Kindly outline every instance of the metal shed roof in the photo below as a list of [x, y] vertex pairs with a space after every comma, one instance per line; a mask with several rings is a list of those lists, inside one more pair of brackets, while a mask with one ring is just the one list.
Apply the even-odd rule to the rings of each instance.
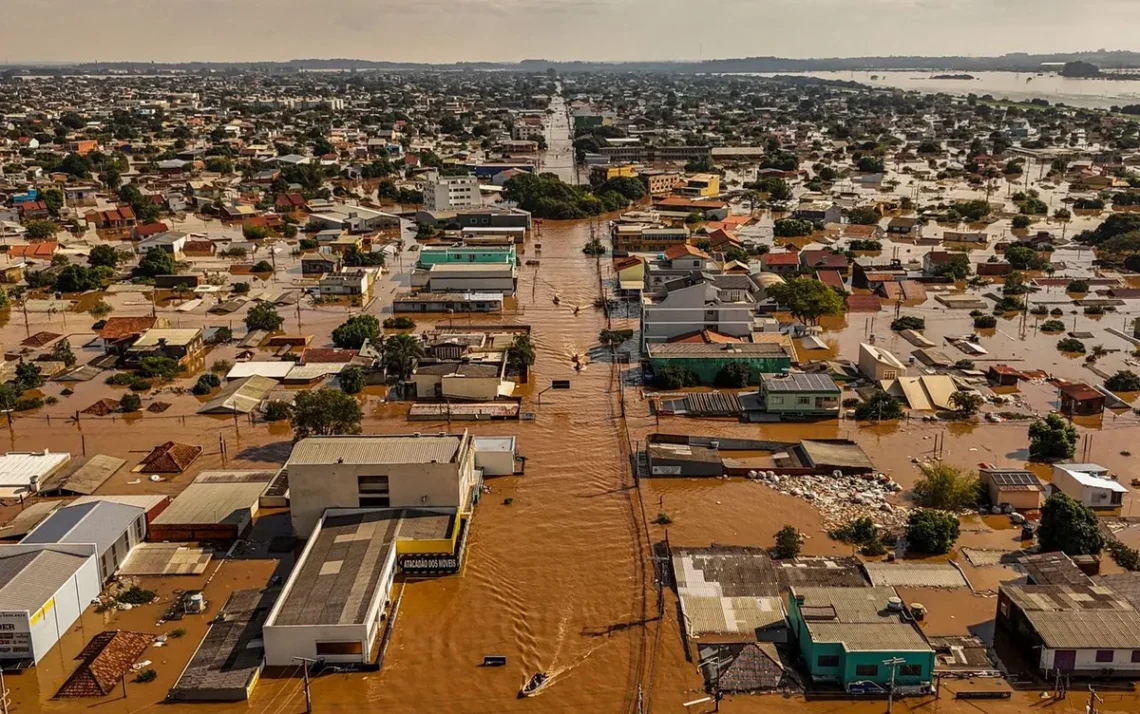
[[44, 605], [91, 556], [82, 556], [47, 548], [33, 552], [8, 555], [8, 548], [0, 548], [0, 604], [0, 610], [34, 612]]
[[145, 512], [142, 508], [109, 501], [94, 501], [86, 503], [66, 506], [56, 511], [42, 522], [23, 539], [20, 543], [94, 543], [101, 554], [110, 548], [132, 525]]

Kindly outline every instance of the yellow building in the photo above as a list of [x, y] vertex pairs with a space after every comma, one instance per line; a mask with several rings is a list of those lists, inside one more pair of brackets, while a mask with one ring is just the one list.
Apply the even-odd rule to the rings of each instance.
[[710, 197], [714, 197], [720, 195], [720, 176], [713, 174], [696, 174], [685, 179], [685, 185], [676, 192], [689, 196]]
[[620, 289], [624, 292], [635, 292], [640, 293], [644, 284], [645, 276], [645, 260], [637, 255], [614, 260], [614, 269], [618, 277]]
[[626, 164], [622, 165], [599, 165], [591, 167], [591, 181], [598, 183], [603, 183], [612, 179], [622, 177], [634, 178], [638, 177], [637, 165], [633, 164]]

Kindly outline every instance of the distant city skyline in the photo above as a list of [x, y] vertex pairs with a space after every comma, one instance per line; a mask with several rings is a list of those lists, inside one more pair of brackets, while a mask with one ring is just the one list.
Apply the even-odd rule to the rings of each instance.
[[154, 0], [44, 0], [33, 7], [16, 7], [15, 0], [0, 0], [0, 61], [6, 64], [134, 61], [177, 62], [281, 61], [299, 58], [346, 58], [403, 62], [516, 61], [529, 58], [568, 61], [686, 60], [754, 56], [805, 58], [902, 55], [994, 55], [1016, 52], [1044, 53], [1086, 51], [1100, 47], [1140, 51], [1134, 28], [1140, 24], [1140, 2], [1127, 0], [868, 0], [860, 4], [837, 0], [635, 0], [346, 0], [326, 5], [304, 0], [185, 0], [177, 3]]

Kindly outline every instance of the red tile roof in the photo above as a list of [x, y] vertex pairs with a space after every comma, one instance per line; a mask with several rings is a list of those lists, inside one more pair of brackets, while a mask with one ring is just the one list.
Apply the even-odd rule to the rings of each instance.
[[305, 351], [302, 356], [302, 363], [306, 364], [319, 363], [345, 363], [349, 362], [359, 354], [359, 350], [324, 348], [312, 348]]
[[25, 245], [15, 245], [10, 247], [9, 252], [9, 257], [39, 258], [44, 259], [52, 258], [58, 248], [58, 242], [54, 241], [41, 241]]
[[794, 266], [799, 264], [799, 255], [796, 253], [784, 252], [786, 253], [768, 253], [762, 256], [761, 260], [764, 265]]
[[138, 335], [154, 327], [157, 320], [152, 315], [142, 317], [111, 317], [107, 319], [99, 333], [99, 338], [116, 341], [134, 335]]
[[817, 280], [830, 287], [839, 288], [844, 288], [844, 281], [840, 273], [835, 270], [818, 270], [815, 275]]
[[178, 473], [183, 471], [199, 456], [203, 449], [201, 446], [193, 446], [169, 441], [153, 449], [141, 462], [142, 470], [151, 472], [170, 473]]
[[879, 297], [874, 295], [849, 295], [846, 299], [848, 311], [853, 312], [879, 312], [881, 309], [881, 301]]
[[108, 695], [118, 687], [123, 677], [130, 671], [131, 665], [143, 655], [154, 639], [154, 635], [138, 632], [115, 631], [98, 633], [76, 658], [83, 661], [56, 694], [56, 698], [96, 698]]
[[1070, 383], [1060, 387], [1061, 392], [1072, 399], [1078, 401], [1083, 401], [1097, 399], [1105, 399], [1105, 395], [1088, 385], [1083, 383]]
[[698, 344], [726, 344], [743, 343], [742, 339], [737, 338], [719, 333], [712, 330], [705, 329], [698, 332], [687, 333], [673, 338], [668, 341], [671, 343]]
[[671, 247], [666, 250], [664, 255], [667, 260], [674, 260], [686, 256], [708, 258], [710, 257], [705, 252], [694, 246], [687, 244], [679, 244]]
[[169, 227], [164, 223], [159, 222], [140, 225], [135, 228], [135, 234], [140, 237], [148, 237], [169, 231]]

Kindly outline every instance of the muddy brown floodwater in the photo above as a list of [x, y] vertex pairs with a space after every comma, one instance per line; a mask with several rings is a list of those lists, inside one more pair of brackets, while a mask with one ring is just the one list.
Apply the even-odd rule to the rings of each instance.
[[[538, 356], [531, 383], [523, 388], [524, 410], [536, 413], [534, 422], [463, 424], [476, 434], [516, 434], [519, 451], [528, 458], [526, 476], [493, 480], [475, 513], [464, 572], [457, 577], [408, 582], [382, 672], [319, 677], [312, 688], [316, 712], [638, 712], [711, 711], [711, 703], [685, 708], [682, 703], [704, 697], [695, 663], [686, 661], [674, 595], [667, 588], [658, 596], [649, 545], [665, 539], [667, 528], [649, 523], [659, 511], [669, 514], [668, 539], [675, 545], [740, 544], [767, 545], [783, 523], [794, 523], [808, 535], [806, 554], [847, 553], [822, 532], [820, 515], [809, 503], [742, 480], [662, 480], [633, 485], [629, 449], [654, 431], [748, 436], [755, 438], [854, 437], [880, 468], [907, 485], [917, 474], [911, 459], [931, 452], [936, 434], [946, 431], [946, 459], [964, 465], [981, 461], [1024, 462], [1026, 441], [1024, 424], [928, 425], [918, 422], [861, 429], [846, 420], [813, 425], [752, 425], [676, 418], [657, 423], [639, 386], [627, 387], [623, 419], [617, 366], [595, 360], [576, 372], [572, 358], [589, 354], [607, 318], [591, 305], [610, 266], [581, 254], [591, 224], [547, 222], [535, 240], [542, 243], [541, 266], [521, 268], [516, 308], [500, 320], [532, 325]], [[68, 421], [69, 414], [112, 392], [98, 381], [74, 387], [76, 394], [0, 430], [0, 449], [65, 449], [117, 455], [136, 463], [147, 450], [168, 439], [203, 445], [206, 450], [191, 472], [156, 484], [131, 473], [115, 475], [99, 493], [176, 493], [198, 469], [222, 466], [221, 441], [225, 442], [230, 467], [260, 467], [285, 461], [291, 436], [284, 426], [194, 415], [200, 401], [188, 395], [163, 394], [171, 410], [125, 421], [108, 417]], [[164, 695], [206, 629], [203, 619], [187, 618], [185, 639], [147, 653], [160, 675], [152, 684], [128, 684], [126, 697], [92, 701], [51, 700], [82, 644], [101, 628], [169, 632], [155, 623], [166, 605], [154, 604], [123, 613], [85, 615], [45, 665], [9, 679], [17, 712], [125, 714], [211, 712], [293, 714], [304, 710], [299, 678], [267, 673], [247, 704], [164, 704]], [[760, 713], [787, 711], [869, 714], [885, 710], [882, 702], [812, 702], [777, 696], [742, 696], [722, 701], [723, 712]], [[955, 599], [932, 594], [930, 628], [952, 634], [979, 627], [992, 617], [993, 598]], [[223, 563], [206, 593], [218, 605], [233, 588], [262, 586], [283, 565], [266, 556]], [[944, 692], [943, 698], [899, 701], [898, 712], [1024, 712], [1037, 704], [1036, 693], [1016, 693], [1009, 702], [957, 703]], [[1132, 476], [1136, 466], [1118, 453], [1140, 437], [1134, 418], [1096, 433], [1096, 460]], [[409, 432], [401, 407], [381, 403], [378, 390], [366, 392], [364, 433]], [[972, 546], [1015, 550], [1014, 533], [978, 518], [963, 537]], [[345, 318], [345, 309], [322, 308], [303, 311], [303, 332], [314, 335], [314, 345], [328, 344], [330, 331]], [[527, 676], [542, 669], [554, 673], [554, 684], [537, 697], [519, 701], [514, 694]], [[1140, 710], [1134, 694], [1104, 694], [1104, 712]], [[407, 276], [388, 277], [369, 313], [390, 311], [390, 291]], [[849, 357], [862, 329], [825, 333]], [[16, 344], [26, 333], [21, 319], [0, 328], [5, 344]], [[200, 587], [205, 578], [156, 582], [163, 597], [177, 587]], [[1017, 574], [1001, 569], [979, 579], [979, 588], [993, 588]], [[1077, 695], [1047, 707], [1052, 712], [1080, 712], [1084, 701]], [[134, 297], [115, 314], [145, 314], [151, 307]], [[486, 654], [506, 655], [506, 668], [479, 668]], [[540, 393], [554, 379], [571, 379], [571, 390]], [[179, 317], [183, 325], [226, 322], [188, 315]], [[88, 322], [77, 315], [68, 332], [89, 333]], [[220, 348], [206, 359], [232, 359], [235, 348]], [[450, 425], [417, 423], [416, 431], [445, 430]], [[614, 327], [635, 327], [636, 317], [615, 320]], [[965, 331], [965, 316], [954, 323], [946, 331]], [[977, 685], [949, 681], [946, 691]]]

